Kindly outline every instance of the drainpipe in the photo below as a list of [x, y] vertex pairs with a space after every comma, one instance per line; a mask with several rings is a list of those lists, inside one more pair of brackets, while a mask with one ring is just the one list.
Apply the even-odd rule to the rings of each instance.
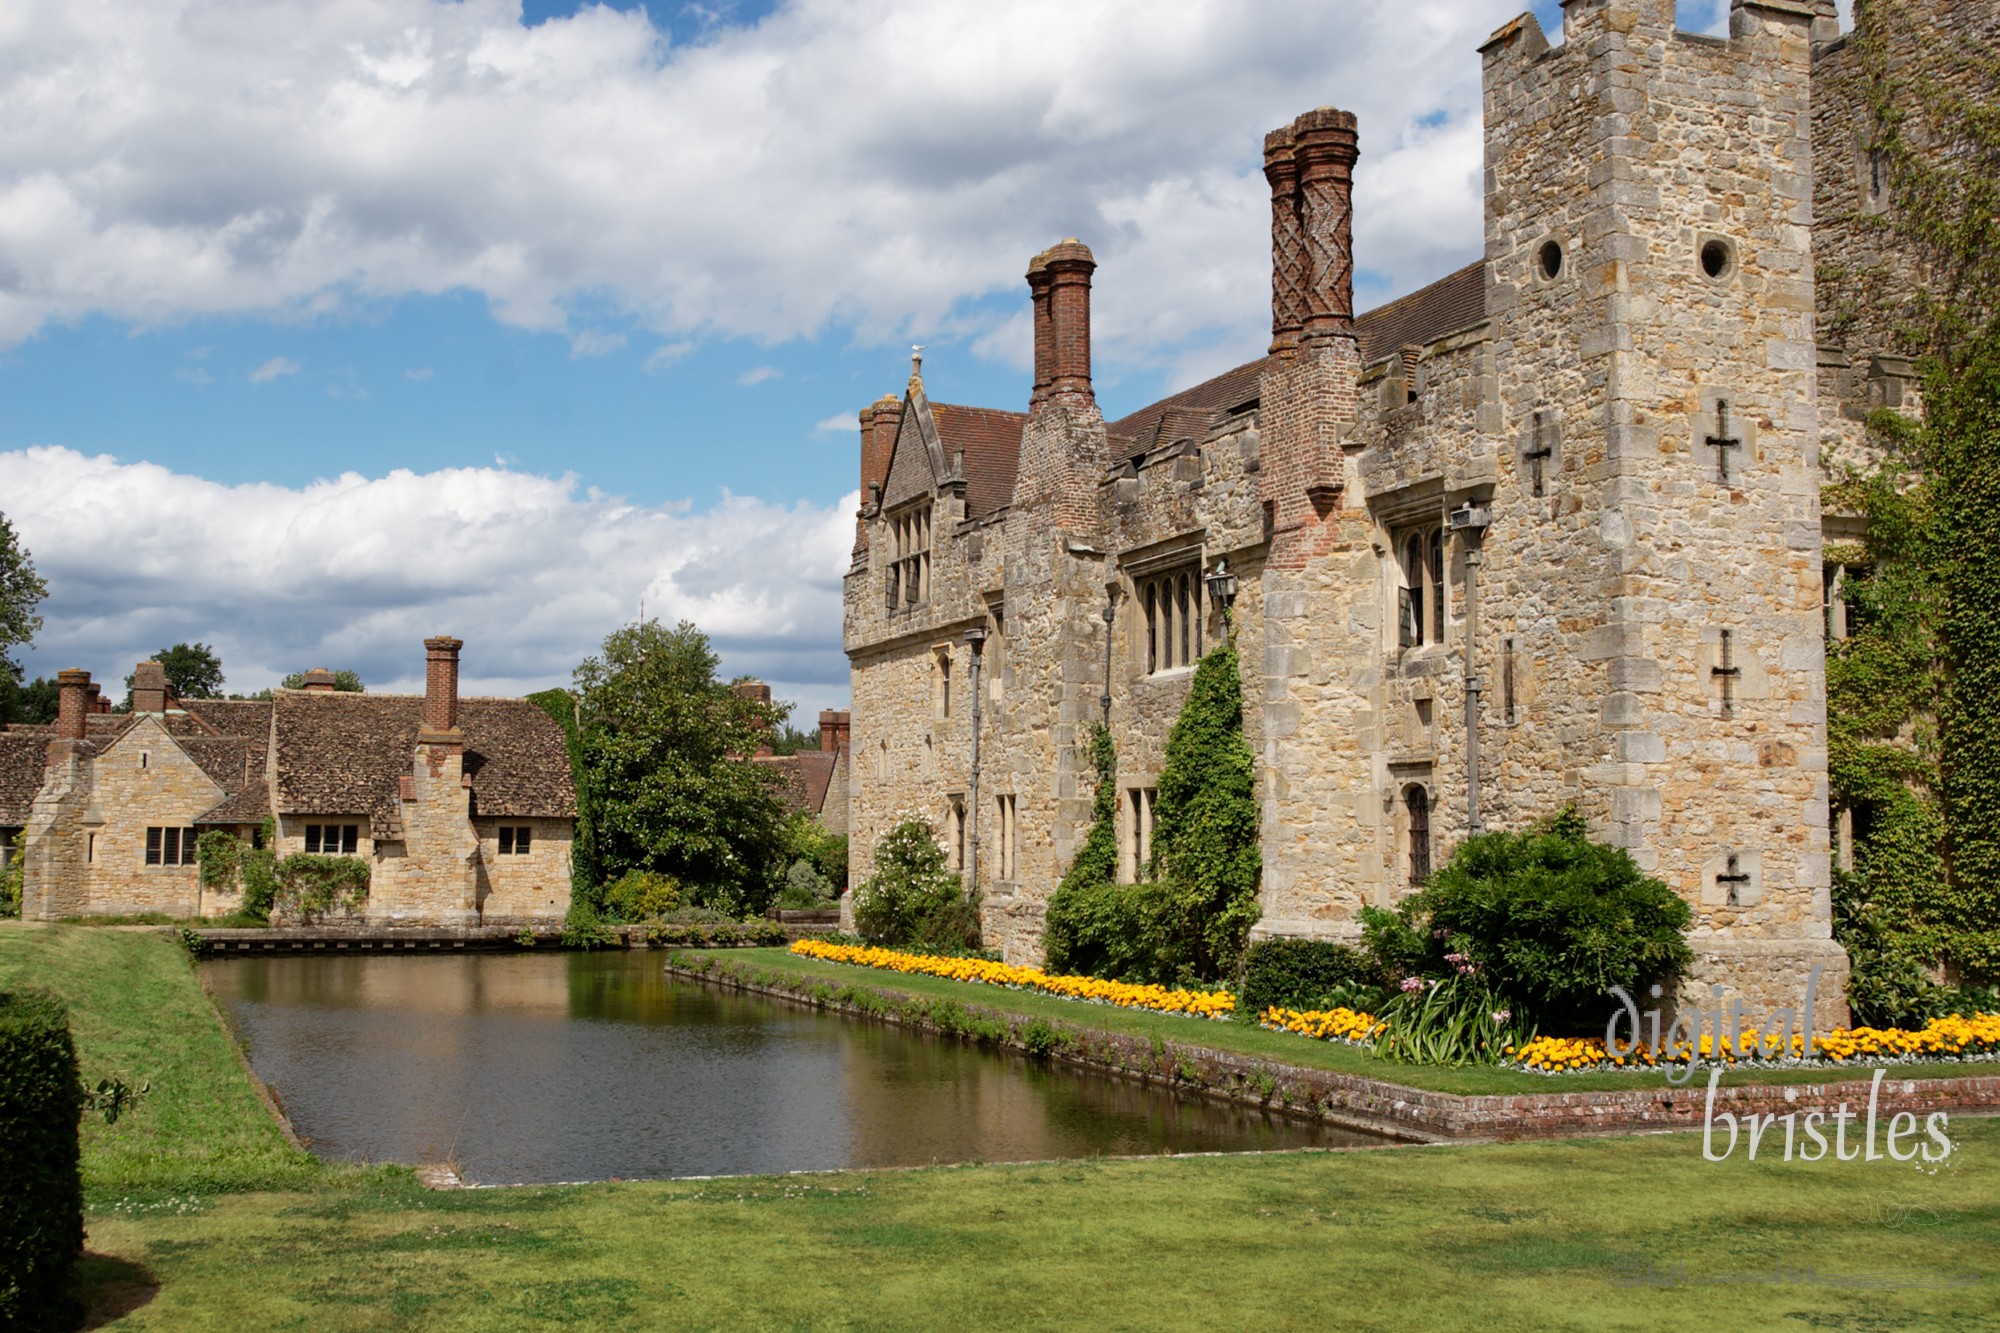
[[1100, 705], [1103, 725], [1108, 729], [1111, 703], [1112, 667], [1112, 630], [1115, 617], [1115, 592], [1107, 598], [1107, 603], [1101, 615], [1106, 627], [1103, 688], [1100, 698]]
[[970, 649], [969, 677], [971, 694], [971, 760], [968, 786], [966, 891], [968, 898], [976, 894], [979, 840], [979, 783], [981, 772], [980, 746], [981, 738], [981, 675], [983, 644], [988, 634], [983, 625], [975, 625], [967, 630], [963, 636]]
[[1480, 699], [1483, 683], [1476, 671], [1475, 656], [1478, 628], [1478, 572], [1483, 564], [1482, 543], [1484, 533], [1491, 522], [1491, 510], [1468, 501], [1449, 515], [1449, 527], [1466, 541], [1465, 629], [1462, 650], [1467, 772], [1467, 829], [1469, 837], [1482, 831], [1479, 797], [1479, 735]]

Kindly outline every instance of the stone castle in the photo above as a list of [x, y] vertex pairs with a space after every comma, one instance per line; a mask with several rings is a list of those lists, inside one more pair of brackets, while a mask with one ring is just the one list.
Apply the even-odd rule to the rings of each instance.
[[[845, 644], [852, 664], [851, 827], [858, 884], [875, 841], [905, 810], [927, 814], [981, 893], [986, 934], [1013, 962], [1037, 959], [1045, 904], [1090, 824], [1089, 724], [1106, 719], [1117, 742], [1123, 876], [1144, 874], [1163, 747], [1199, 656], [1228, 631], [1238, 645], [1263, 805], [1260, 933], [1353, 938], [1360, 908], [1401, 898], [1470, 831], [1520, 827], [1575, 801], [1597, 837], [1622, 847], [1693, 906], [1694, 975], [1768, 1005], [1793, 1004], [1816, 964], [1824, 1018], [1840, 1017], [1847, 958], [1831, 937], [1829, 889], [1835, 834], [1826, 778], [1824, 635], [1839, 626], [1838, 572], [1824, 566], [1823, 466], [1865, 456], [1865, 412], [1915, 401], [1909, 363], [1892, 355], [1886, 320], [1848, 319], [1849, 345], [1822, 345], [1815, 259], [1860, 259], [1872, 235], [1858, 220], [1886, 205], [1853, 38], [1841, 36], [1832, 0], [1733, 0], [1727, 39], [1677, 32], [1671, 0], [1567, 0], [1560, 46], [1524, 14], [1484, 44], [1485, 257], [1398, 302], [1355, 315], [1350, 176], [1363, 142], [1352, 114], [1316, 109], [1264, 139], [1273, 223], [1269, 354], [1117, 420], [1104, 420], [1090, 383], [1091, 251], [1067, 239], [1030, 262], [1035, 378], [1025, 413], [933, 403], [920, 378], [861, 412], [861, 510], [845, 594]], [[2000, 43], [1999, 8], [1983, 0], [1863, 0], [1859, 23], [1897, 18], [1883, 41]]]
[[422, 696], [343, 693], [325, 668], [308, 671], [301, 690], [276, 690], [271, 700], [179, 700], [156, 661], [137, 665], [129, 711], [115, 714], [86, 670], [59, 672], [59, 713], [54, 725], [0, 728], [0, 861], [17, 854], [24, 860], [23, 915], [29, 919], [133, 913], [194, 917], [225, 915], [241, 907], [241, 893], [203, 890], [195, 852], [200, 833], [216, 828], [261, 847], [268, 828], [278, 858], [300, 852], [363, 857], [370, 865], [369, 893], [360, 915], [372, 924], [397, 926], [550, 925], [568, 912], [576, 797], [562, 728], [529, 700], [459, 696], [460, 639], [426, 639], [426, 691]]

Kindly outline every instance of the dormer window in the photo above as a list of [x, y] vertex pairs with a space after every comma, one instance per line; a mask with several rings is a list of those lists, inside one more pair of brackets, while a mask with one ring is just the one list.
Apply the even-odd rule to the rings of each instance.
[[932, 503], [926, 500], [890, 515], [891, 558], [886, 577], [886, 604], [890, 611], [917, 605], [929, 600]]

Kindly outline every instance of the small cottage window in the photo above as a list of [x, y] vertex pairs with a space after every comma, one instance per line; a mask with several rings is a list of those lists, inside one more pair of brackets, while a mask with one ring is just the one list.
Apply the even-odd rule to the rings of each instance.
[[891, 611], [916, 605], [929, 600], [932, 504], [926, 501], [891, 516], [891, 561], [887, 574], [887, 605]]
[[501, 826], [498, 830], [498, 850], [500, 855], [527, 855], [531, 853], [532, 845], [532, 826]]
[[1409, 882], [1412, 887], [1422, 887], [1431, 875], [1432, 865], [1429, 794], [1421, 784], [1412, 784], [1405, 788], [1404, 797], [1407, 818]]
[[196, 835], [193, 828], [151, 826], [147, 828], [144, 861], [145, 865], [174, 866], [191, 865], [195, 863]]
[[307, 854], [328, 855], [354, 855], [358, 847], [358, 825], [308, 824], [305, 830], [305, 849]]
[[1442, 643], [1444, 638], [1445, 616], [1443, 542], [1441, 527], [1430, 527], [1405, 534], [1398, 544], [1398, 644], [1403, 648]]
[[1016, 874], [1017, 839], [1016, 826], [1016, 795], [1009, 793], [996, 796], [996, 820], [998, 840], [998, 864], [996, 870], [996, 879], [1002, 882], [1012, 882]]
[[1133, 581], [1135, 596], [1146, 617], [1146, 673], [1152, 674], [1189, 667], [1199, 660], [1203, 650], [1203, 583], [1196, 564], [1191, 564]]

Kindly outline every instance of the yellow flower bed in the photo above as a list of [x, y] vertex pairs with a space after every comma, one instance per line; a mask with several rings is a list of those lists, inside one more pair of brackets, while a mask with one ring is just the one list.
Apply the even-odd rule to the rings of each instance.
[[908, 953], [877, 947], [834, 944], [803, 938], [789, 947], [797, 956], [1039, 992], [1067, 998], [1214, 1019], [1226, 1019], [1234, 1012], [1235, 998], [1229, 991], [1197, 991], [1103, 980], [1086, 976], [1048, 974], [1039, 968], [1019, 967], [977, 958], [948, 958]]
[[1344, 1008], [1322, 1011], [1302, 1011], [1273, 1006], [1266, 1009], [1260, 1017], [1260, 1025], [1267, 1029], [1291, 1032], [1318, 1039], [1344, 1041], [1357, 1044], [1369, 1041], [1380, 1030], [1388, 1026], [1367, 1013]]
[[[1812, 1063], [1840, 1064], [1855, 1059], [1950, 1059], [2000, 1054], [2000, 1014], [1981, 1014], [1970, 1018], [1954, 1015], [1933, 1020], [1920, 1030], [1863, 1028], [1841, 1029], [1814, 1038]], [[1625, 1055], [1610, 1055], [1602, 1039], [1539, 1037], [1510, 1053], [1518, 1065], [1543, 1072], [1632, 1068], [1685, 1063], [1695, 1048], [1684, 1041], [1657, 1055], [1644, 1045]], [[1705, 1034], [1699, 1041], [1700, 1058], [1704, 1063], [1730, 1065], [1743, 1061], [1805, 1060], [1803, 1035], [1792, 1036], [1788, 1048], [1783, 1034], [1745, 1029], [1734, 1043]]]

